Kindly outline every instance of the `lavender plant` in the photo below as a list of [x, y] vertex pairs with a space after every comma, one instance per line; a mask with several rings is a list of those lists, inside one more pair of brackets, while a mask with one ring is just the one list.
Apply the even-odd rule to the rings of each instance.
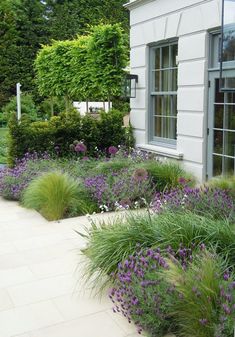
[[31, 181], [38, 176], [40, 172], [44, 172], [48, 171], [48, 169], [56, 167], [56, 163], [51, 160], [49, 154], [45, 153], [40, 155], [36, 153], [30, 154], [26, 153], [24, 157], [15, 164], [17, 165], [13, 168], [6, 167], [0, 171], [0, 195], [7, 199], [14, 200], [21, 200], [22, 193]]
[[142, 206], [146, 201], [150, 201], [152, 194], [152, 190], [151, 181], [146, 170], [142, 169], [136, 170], [126, 168], [118, 171], [112, 171], [108, 174], [100, 174], [92, 177], [86, 178], [84, 182], [85, 186], [89, 191], [94, 199], [102, 210], [110, 211], [119, 208], [125, 209], [134, 208], [138, 203], [138, 206]]
[[114, 304], [113, 311], [122, 313], [122, 315], [128, 319], [129, 323], [133, 322], [137, 327], [138, 333], [141, 333], [143, 330], [153, 337], [161, 337], [166, 333], [173, 329], [173, 321], [169, 309], [174, 301], [175, 295], [175, 291], [174, 287], [166, 283], [163, 277], [160, 276], [159, 269], [167, 269], [168, 267], [166, 260], [159, 249], [148, 249], [146, 250], [140, 250], [134, 254], [129, 256], [123, 263], [119, 263], [118, 268], [118, 272], [114, 279], [115, 285], [110, 291], [109, 296]]
[[231, 222], [235, 222], [235, 205], [231, 196], [227, 192], [227, 191], [216, 188], [200, 187], [202, 188], [191, 188], [188, 186], [183, 186], [183, 188], [176, 188], [169, 191], [158, 193], [155, 196], [152, 203], [152, 209], [158, 213], [168, 209], [174, 211], [182, 211], [189, 210], [194, 212], [200, 215], [209, 215], [216, 219], [226, 218], [230, 220]]

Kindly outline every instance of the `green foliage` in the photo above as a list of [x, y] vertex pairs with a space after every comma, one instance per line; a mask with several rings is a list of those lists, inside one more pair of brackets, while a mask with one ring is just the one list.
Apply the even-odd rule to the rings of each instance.
[[219, 188], [227, 191], [233, 198], [235, 201], [235, 176], [222, 176], [214, 178], [210, 180], [209, 179], [208, 185], [211, 187], [215, 188]]
[[72, 217], [75, 216], [90, 214], [99, 211], [96, 204], [92, 199], [88, 192], [83, 185], [84, 184], [80, 184], [78, 187], [78, 193], [76, 201], [74, 201], [68, 210], [68, 216]]
[[121, 96], [122, 82], [124, 75], [124, 69], [127, 64], [128, 57], [125, 40], [125, 36], [123, 31], [119, 24], [107, 24], [105, 25], [100, 25], [92, 27], [91, 38], [89, 41], [88, 46], [89, 67], [91, 71], [92, 85], [95, 93], [98, 89], [99, 96], [104, 99], [110, 99], [115, 96]]
[[108, 113], [102, 112], [101, 115], [100, 121], [98, 121], [98, 125], [100, 134], [100, 139], [102, 139], [104, 145], [100, 148], [103, 149], [107, 148], [110, 146], [116, 146], [124, 144], [126, 144], [125, 133], [125, 129], [123, 126], [123, 114], [117, 110], [112, 110]]
[[106, 25], [99, 25], [92, 28], [90, 35], [84, 36], [78, 36], [76, 40], [55, 41], [50, 45], [45, 45], [39, 52], [35, 61], [36, 80], [40, 94], [49, 97], [60, 97], [64, 96], [67, 100], [75, 97], [78, 101], [92, 99], [109, 99], [114, 96], [119, 96], [121, 92], [121, 87], [122, 79], [124, 74], [123, 69], [126, 65], [127, 61], [127, 53], [125, 45], [125, 36], [123, 31], [119, 24], [112, 25], [108, 24]]
[[40, 212], [46, 219], [51, 220], [57, 220], [63, 218], [67, 213], [69, 208], [75, 203], [78, 198], [78, 182], [77, 182], [66, 174], [57, 171], [44, 174], [32, 181], [24, 193], [22, 202], [25, 207], [34, 209]]
[[184, 170], [179, 164], [173, 162], [167, 161], [169, 162], [162, 162], [154, 160], [151, 161], [147, 161], [140, 164], [138, 166], [143, 168], [146, 169], [152, 178], [154, 184], [155, 184], [157, 192], [158, 191], [163, 191], [166, 189], [170, 189], [179, 186], [179, 179], [184, 177], [187, 181], [187, 185], [191, 186], [195, 186], [195, 181], [194, 177]]
[[0, 29], [1, 33], [0, 38], [0, 67], [1, 71], [0, 80], [0, 107], [6, 104], [10, 97], [15, 94], [15, 86], [18, 81], [22, 84], [22, 91], [35, 92], [35, 85], [33, 79], [34, 75], [33, 66], [33, 61], [39, 48], [41, 43], [46, 43], [48, 40], [47, 27], [47, 23], [44, 4], [40, 1], [36, 0], [1, 0], [0, 5]]
[[[33, 98], [31, 94], [22, 94], [21, 97], [21, 112], [22, 114], [26, 114], [31, 120], [31, 121], [35, 121], [37, 119], [38, 115], [38, 110], [33, 100]], [[2, 109], [5, 120], [7, 120], [8, 121], [11, 115], [11, 113], [15, 113], [16, 116], [17, 112], [17, 107], [16, 96], [13, 96], [7, 104]]]
[[50, 23], [49, 30], [52, 37], [57, 40], [62, 40], [74, 38], [78, 34], [82, 34], [86, 33], [88, 26], [92, 24], [94, 25], [100, 23], [100, 21], [107, 23], [115, 23], [120, 22], [123, 28], [127, 31], [129, 31], [129, 12], [123, 6], [126, 0], [80, 0], [79, 2], [76, 0], [62, 0], [58, 1], [50, 0], [46, 0], [48, 11], [48, 19]]
[[88, 258], [86, 262], [86, 268], [87, 280], [93, 275], [97, 275], [96, 281], [100, 284], [113, 272], [117, 272], [118, 263], [124, 260], [134, 253], [137, 245], [144, 248], [155, 247], [165, 248], [169, 246], [177, 250], [181, 243], [185, 247], [191, 247], [192, 243], [197, 244], [205, 243], [208, 247], [212, 246], [216, 247], [217, 252], [228, 258], [231, 265], [235, 265], [234, 252], [235, 254], [235, 232], [226, 220], [217, 221], [188, 212], [182, 213], [177, 213], [165, 212], [161, 214], [151, 216], [148, 214], [133, 214], [128, 216], [124, 219], [123, 217], [118, 217], [112, 221], [102, 222], [98, 224], [92, 223], [91, 228], [87, 230], [86, 238], [87, 242], [87, 247], [82, 251]]
[[121, 145], [125, 145], [125, 131], [122, 125], [122, 121], [121, 114], [116, 111], [103, 114], [100, 120], [95, 119], [87, 115], [83, 119], [75, 109], [70, 111], [53, 117], [48, 121], [38, 122], [31, 123], [29, 119], [26, 115], [22, 115], [21, 123], [19, 125], [14, 115], [9, 122], [9, 140], [8, 163], [12, 166], [16, 160], [23, 157], [26, 152], [46, 152], [63, 157], [71, 157], [77, 154], [71, 150], [71, 145], [76, 140], [83, 140], [87, 147], [87, 154], [93, 156], [96, 151], [97, 146], [101, 151], [112, 145], [116, 146]]
[[8, 130], [5, 128], [0, 128], [0, 164], [5, 164], [7, 160], [7, 134]]
[[[94, 169], [94, 173], [97, 174], [108, 174], [113, 172], [117, 172], [122, 170], [125, 168], [129, 168], [131, 165], [134, 166], [132, 161], [127, 159], [121, 158], [113, 158], [113, 159], [109, 161], [105, 161], [98, 163], [98, 164]], [[133, 166], [133, 170], [134, 172], [134, 168]]]
[[[179, 330], [178, 335], [185, 337], [191, 336], [194, 337], [208, 337], [220, 335], [221, 336], [232, 337], [234, 325], [234, 313], [227, 314], [224, 305], [228, 308], [233, 305], [235, 299], [233, 294], [230, 300], [226, 301], [226, 296], [230, 296], [231, 289], [228, 284], [232, 282], [232, 277], [229, 281], [224, 280], [225, 264], [223, 259], [215, 254], [205, 252], [197, 256], [185, 271], [180, 264], [169, 261], [169, 269], [162, 271], [165, 276], [165, 280], [173, 285], [179, 294], [178, 298], [176, 297], [170, 312], [174, 317]], [[225, 318], [224, 322], [221, 320]]]

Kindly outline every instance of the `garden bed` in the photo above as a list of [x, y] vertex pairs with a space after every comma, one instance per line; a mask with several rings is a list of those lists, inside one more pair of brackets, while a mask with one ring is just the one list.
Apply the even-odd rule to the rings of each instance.
[[[113, 303], [113, 311], [123, 314], [130, 322], [134, 322], [139, 333], [152, 337], [161, 337], [169, 333], [184, 337], [233, 337], [233, 330], [235, 314], [235, 280], [234, 275], [235, 257], [235, 181], [234, 177], [213, 180], [206, 185], [195, 187], [195, 179], [175, 162], [169, 162], [145, 152], [134, 149], [127, 150], [123, 147], [110, 146], [103, 152], [98, 150], [93, 157], [88, 155], [86, 143], [74, 140], [70, 147], [70, 157], [51, 156], [47, 153], [41, 154], [27, 154], [17, 162], [14, 168], [5, 168], [0, 171], [0, 194], [7, 199], [19, 201], [24, 207], [35, 209], [49, 220], [58, 220], [88, 214], [106, 213], [93, 218], [89, 216], [90, 225], [77, 231], [86, 241], [86, 245], [82, 251], [85, 257], [85, 283], [91, 282], [98, 292], [110, 288], [109, 296]], [[125, 211], [116, 216], [109, 216], [110, 211]]]

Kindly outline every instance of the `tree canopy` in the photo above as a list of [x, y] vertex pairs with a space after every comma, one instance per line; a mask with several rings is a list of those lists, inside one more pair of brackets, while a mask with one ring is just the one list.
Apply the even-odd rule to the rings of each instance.
[[46, 45], [39, 51], [35, 62], [36, 76], [36, 82], [41, 95], [52, 97], [55, 96], [59, 97], [63, 96], [69, 99], [85, 100], [98, 98], [104, 100], [121, 94], [121, 86], [124, 73], [123, 69], [127, 63], [127, 59], [126, 36], [120, 24], [102, 24], [97, 26], [92, 27], [89, 35], [85, 36], [78, 36], [75, 40], [55, 41], [50, 45]]
[[128, 12], [122, 7], [126, 0], [30, 0], [1, 0], [0, 3], [0, 102], [0, 108], [7, 102], [12, 95], [15, 95], [15, 86], [18, 81], [22, 84], [22, 90], [36, 94], [33, 65], [36, 55], [42, 44], [44, 45], [48, 44], [53, 40], [64, 40], [76, 38], [77, 34], [82, 35], [87, 35], [91, 25], [95, 25], [101, 22], [106, 23], [115, 23], [120, 22], [122, 28], [127, 32], [128, 30]]

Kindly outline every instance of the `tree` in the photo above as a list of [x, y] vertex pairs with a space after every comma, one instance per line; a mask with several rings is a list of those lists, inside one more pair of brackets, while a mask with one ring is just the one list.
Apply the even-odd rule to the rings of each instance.
[[94, 26], [91, 33], [92, 38], [91, 38], [88, 46], [89, 62], [90, 62], [89, 67], [91, 70], [92, 82], [94, 91], [98, 91], [99, 95], [103, 100], [108, 99], [109, 102], [112, 97], [120, 96], [122, 87], [121, 86], [124, 76], [124, 68], [126, 67], [128, 59], [128, 51], [126, 47], [126, 42], [127, 38], [123, 30], [119, 24], [109, 24]]
[[45, 43], [48, 41], [47, 30], [47, 20], [45, 16], [45, 6], [40, 0], [1, 0], [0, 5], [0, 66], [1, 70], [0, 77], [0, 106], [3, 106], [10, 97], [15, 94], [15, 86], [17, 82], [21, 82], [23, 91], [33, 92], [35, 89], [34, 79], [33, 61], [39, 48], [41, 43]]
[[109, 25], [100, 25], [93, 27], [90, 34], [86, 36], [79, 36], [76, 40], [58, 41], [54, 41], [51, 46], [45, 45], [39, 52], [35, 62], [36, 76], [36, 80], [40, 94], [50, 96], [65, 97], [67, 100], [72, 99], [85, 100], [98, 98], [103, 100], [120, 95], [121, 85], [124, 73], [123, 69], [126, 65], [127, 61], [127, 51], [125, 45], [125, 34], [119, 24]]
[[50, 34], [53, 39], [59, 40], [72, 39], [76, 37], [76, 35], [83, 35], [87, 33], [90, 25], [96, 25], [101, 22], [106, 23], [121, 23], [122, 27], [127, 31], [129, 30], [129, 12], [122, 6], [127, 0], [50, 0], [46, 0], [47, 12]]

